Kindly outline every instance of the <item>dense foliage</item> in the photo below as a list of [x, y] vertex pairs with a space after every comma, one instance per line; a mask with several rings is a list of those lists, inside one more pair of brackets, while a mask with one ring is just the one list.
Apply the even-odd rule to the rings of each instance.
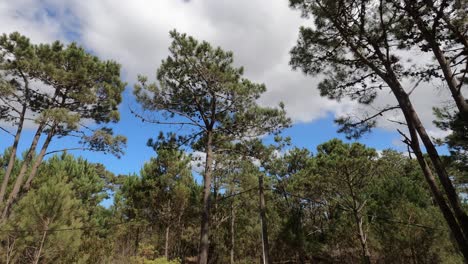
[[[388, 150], [379, 155], [374, 150], [358, 143], [348, 144], [336, 139], [319, 146], [315, 155], [304, 149], [293, 148], [282, 155], [273, 155], [262, 170], [250, 160], [239, 160], [237, 156], [224, 156], [224, 163], [229, 165], [229, 169], [218, 169], [214, 175], [216, 186], [211, 195], [214, 201], [210, 253], [211, 263], [229, 263], [232, 258], [235, 263], [254, 263], [262, 256], [261, 227], [259, 222], [257, 177], [263, 173], [268, 176], [265, 183], [265, 191], [271, 262], [312, 263], [359, 263], [363, 256], [373, 263], [460, 263], [463, 259], [456, 249], [441, 215], [433, 201], [416, 162], [401, 153]], [[176, 149], [158, 148], [156, 156], [144, 165], [139, 175], [115, 176], [99, 164], [94, 164], [67, 154], [52, 157], [43, 163], [32, 189], [15, 208], [9, 221], [2, 226], [2, 258], [12, 263], [30, 263], [40, 258], [40, 263], [165, 263], [166, 258], [176, 263], [193, 261], [197, 253], [201, 189], [190, 172], [190, 157]], [[108, 196], [110, 189], [115, 191], [112, 205], [103, 207], [102, 203]], [[1, 158], [8, 158], [8, 151]]]
[[[348, 98], [377, 111], [341, 117], [336, 120], [348, 141], [332, 139], [314, 148], [296, 148], [280, 132], [292, 124], [282, 103], [277, 107], [262, 106], [258, 101], [267, 86], [252, 82], [243, 76], [243, 68], [234, 66], [234, 54], [174, 30], [168, 56], [158, 68], [155, 83], [140, 75], [133, 93], [141, 107], [131, 110], [136, 117], [162, 131], [162, 125], [170, 125], [171, 131], [148, 140], [147, 146], [154, 151], [154, 157], [144, 162], [139, 174], [115, 175], [103, 165], [69, 154], [70, 150], [99, 151], [122, 158], [127, 139], [104, 124], [119, 121], [118, 108], [125, 85], [121, 80], [119, 63], [103, 61], [75, 43], [32, 44], [26, 36], [16, 33], [0, 36], [0, 128], [11, 136], [9, 145], [0, 156], [0, 263], [129, 263], [133, 264], [224, 263], [468, 263], [467, 183], [468, 179], [468, 103], [463, 94], [466, 90], [468, 62], [466, 19], [467, 1], [425, 0], [358, 0], [289, 0], [290, 5], [314, 23], [300, 29], [298, 41], [291, 51], [291, 67], [322, 79], [317, 87], [322, 95], [334, 100]], [[434, 106], [434, 124], [450, 134], [441, 140], [430, 137], [413, 104], [411, 94], [421, 82], [431, 82], [440, 80], [452, 95], [448, 104]], [[394, 120], [409, 153], [387, 149], [380, 152], [355, 140], [371, 131], [387, 112], [401, 113], [402, 120]], [[77, 138], [76, 145], [50, 151], [49, 143], [66, 138]], [[392, 96], [396, 103], [379, 109], [372, 106], [378, 96]], [[430, 63], [413, 63], [405, 57], [408, 51], [430, 58]], [[31, 141], [24, 143], [27, 127], [35, 128]], [[436, 144], [448, 147], [446, 155], [439, 153]]]

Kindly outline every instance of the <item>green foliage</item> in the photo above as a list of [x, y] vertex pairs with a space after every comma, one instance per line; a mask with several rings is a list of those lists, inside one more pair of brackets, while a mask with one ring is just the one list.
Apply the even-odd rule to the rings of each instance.
[[[152, 122], [162, 124], [186, 125], [192, 128], [181, 144], [190, 145], [192, 149], [206, 152], [205, 171], [203, 177], [205, 185], [203, 191], [203, 207], [201, 220], [200, 263], [206, 263], [209, 249], [209, 239], [211, 204], [211, 196], [210, 192], [214, 161], [213, 152], [221, 149], [232, 141], [261, 136], [272, 133], [277, 133], [283, 128], [289, 126], [291, 121], [286, 116], [283, 103], [277, 108], [259, 106], [257, 101], [266, 90], [265, 84], [256, 84], [243, 77], [243, 68], [234, 67], [233, 53], [224, 51], [220, 47], [214, 48], [206, 41], [200, 42], [191, 37], [173, 30], [170, 34], [172, 42], [169, 48], [170, 54], [161, 64], [157, 72], [157, 83], [148, 83], [147, 78], [139, 75], [139, 84], [135, 85], [134, 94], [144, 110], [157, 111], [164, 120], [152, 119]], [[145, 121], [146, 117], [136, 114]]]
[[[38, 131], [54, 131], [54, 135], [66, 136], [80, 130], [84, 136], [80, 142], [84, 145], [90, 145], [89, 150], [108, 151], [119, 154], [126, 141], [121, 135], [113, 139], [110, 129], [97, 130], [93, 136], [87, 135], [81, 126], [82, 120], [93, 121], [98, 124], [102, 123], [115, 122], [119, 120], [118, 106], [122, 99], [121, 95], [126, 84], [120, 81], [120, 65], [112, 61], [103, 61], [86, 51], [75, 43], [65, 46], [57, 41], [50, 44], [31, 44], [28, 38], [16, 32], [9, 35], [3, 34], [0, 38], [0, 68], [3, 74], [1, 89], [3, 103], [1, 108], [10, 113], [3, 118], [17, 127], [20, 116], [21, 107], [26, 107], [36, 122], [44, 126]], [[100, 144], [95, 143], [97, 137], [101, 138]]]
[[[59, 263], [67, 263], [75, 261], [81, 256], [76, 256], [81, 242], [82, 230], [72, 230], [83, 226], [81, 219], [85, 213], [80, 206], [80, 200], [73, 194], [71, 184], [66, 183], [66, 177], [63, 172], [58, 172], [52, 177], [49, 176], [40, 188], [32, 190], [20, 202], [15, 209], [14, 215], [6, 226], [10, 229], [15, 230], [22, 230], [17, 233], [12, 232], [12, 236], [18, 241], [15, 245], [15, 254], [12, 258], [21, 261], [32, 262], [37, 255], [44, 261]], [[60, 232], [59, 230], [72, 228], [67, 232]]]
[[[261, 135], [277, 131], [283, 127], [288, 126], [290, 121], [286, 117], [283, 107], [277, 108], [260, 107], [256, 101], [267, 88], [262, 84], [256, 84], [242, 77], [244, 69], [233, 67], [233, 53], [224, 51], [220, 48], [213, 48], [207, 41], [199, 42], [192, 37], [173, 31], [169, 32], [173, 42], [169, 48], [170, 54], [162, 63], [157, 72], [157, 78], [159, 85], [148, 82], [146, 77], [140, 76], [138, 85], [136, 85], [134, 93], [144, 109], [161, 111], [163, 118], [170, 119], [176, 116], [184, 121], [179, 123], [193, 126], [197, 130], [202, 130], [198, 133], [194, 132], [193, 139], [203, 135], [202, 131], [212, 131], [223, 136], [223, 141], [228, 141], [234, 139], [240, 139], [244, 136]], [[166, 123], [156, 119], [157, 123]]]
[[[145, 163], [138, 175], [113, 175], [103, 166], [66, 154], [50, 157], [41, 166], [29, 192], [23, 192], [10, 217], [0, 224], [0, 258], [9, 263], [104, 263], [173, 264], [191, 262], [198, 253], [199, 223], [202, 187], [195, 180], [191, 167], [193, 160], [189, 154], [179, 149], [181, 145], [190, 145], [192, 149], [208, 152], [214, 160], [203, 175], [211, 174], [213, 180], [207, 191], [211, 201], [210, 263], [229, 263], [232, 255], [235, 263], [255, 263], [262, 255], [262, 227], [259, 218], [258, 178], [263, 176], [271, 260], [276, 263], [360, 263], [368, 257], [374, 263], [462, 263], [463, 259], [455, 247], [444, 220], [436, 207], [416, 162], [398, 152], [386, 150], [381, 153], [360, 143], [347, 143], [334, 139], [319, 145], [314, 156], [310, 150], [291, 147], [290, 140], [275, 135], [275, 145], [266, 146], [258, 136], [277, 132], [290, 124], [282, 105], [278, 108], [260, 107], [256, 101], [267, 88], [262, 84], [255, 84], [243, 77], [243, 69], [233, 66], [233, 54], [172, 30], [170, 54], [157, 71], [157, 83], [149, 84], [146, 77], [140, 77], [134, 93], [144, 109], [158, 111], [163, 119], [151, 120], [161, 124], [190, 125], [194, 130], [182, 135], [160, 133], [157, 138], [149, 140], [147, 145], [155, 150], [155, 156]], [[38, 124], [45, 124], [38, 132], [53, 132], [54, 136], [79, 135], [84, 149], [108, 152], [120, 157], [127, 140], [106, 127], [82, 134], [81, 121], [92, 120], [98, 124], [118, 121], [118, 107], [124, 85], [119, 78], [120, 67], [116, 62], [99, 60], [74, 43], [66, 46], [60, 43], [32, 45], [26, 37], [15, 33], [0, 37], [0, 119], [13, 125], [21, 118], [11, 112], [22, 103], [34, 116]], [[371, 104], [383, 86], [376, 72], [386, 70], [375, 51], [361, 48], [350, 57], [354, 44], [385, 46], [378, 16], [380, 12], [400, 18], [400, 24], [389, 30], [399, 48], [426, 44], [410, 35], [417, 28], [413, 22], [392, 9], [397, 1], [384, 1], [381, 10], [367, 1], [327, 1], [291, 0], [290, 5], [315, 18], [315, 28], [302, 28], [297, 46], [292, 51], [291, 64], [309, 74], [325, 73], [326, 77], [318, 87], [322, 95], [337, 100], [348, 97], [364, 104]], [[458, 183], [466, 183], [465, 160], [455, 155], [465, 153], [466, 130], [457, 116], [439, 108], [437, 126], [454, 132], [446, 139], [454, 154], [443, 161]], [[372, 117], [351, 125], [354, 120], [346, 117], [337, 121], [343, 126], [341, 131], [357, 138], [376, 124]], [[396, 58], [391, 57], [389, 66], [401, 79], [411, 76]], [[14, 159], [12, 179], [16, 179], [22, 165], [29, 167], [26, 154], [23, 159]], [[6, 168], [14, 149], [9, 147], [0, 157], [1, 168]], [[434, 71], [419, 71], [416, 75], [429, 79], [437, 77]], [[334, 15], [350, 35], [343, 34], [330, 19]], [[456, 45], [458, 40], [444, 31], [440, 38]], [[112, 192], [114, 203], [111, 208], [102, 207], [102, 203]], [[357, 12], [358, 22], [348, 11], [361, 11], [359, 3], [368, 8], [366, 13]], [[430, 15], [427, 2], [415, 1]], [[368, 64], [357, 56], [360, 51], [372, 63]], [[457, 13], [453, 22], [460, 29]], [[6, 177], [1, 169], [0, 178]]]
[[460, 115], [452, 112], [448, 107], [443, 108], [434, 108], [434, 113], [437, 119], [433, 122], [437, 127], [445, 131], [452, 131], [446, 138], [442, 139], [440, 143], [446, 143], [450, 150], [451, 158], [454, 162], [454, 165], [460, 169], [460, 170], [465, 171], [468, 169], [468, 122], [464, 121]]
[[[172, 257], [181, 257], [191, 253], [180, 251], [185, 247], [190, 251], [195, 250], [193, 242], [196, 237], [196, 226], [193, 221], [198, 213], [197, 207], [199, 190], [194, 181], [189, 166], [191, 158], [176, 148], [171, 148], [175, 142], [171, 136], [166, 140], [164, 136], [160, 135], [158, 144], [154, 146], [157, 155], [144, 165], [139, 176], [126, 176], [116, 198], [116, 205], [125, 218], [134, 221], [132, 231], [124, 229], [121, 235], [124, 239], [131, 239], [128, 232], [138, 232], [133, 250], [143, 250], [140, 242], [157, 246], [157, 251], [160, 255], [164, 253], [166, 239], [164, 232], [168, 232], [169, 245], [168, 254]], [[143, 233], [147, 230], [158, 230], [158, 234]]]
[[[353, 199], [360, 205], [364, 204], [360, 212], [362, 216], [373, 258], [380, 263], [418, 262], [423, 263], [461, 263], [461, 259], [453, 245], [443, 219], [432, 201], [416, 162], [394, 151], [384, 151], [379, 158], [374, 150], [357, 143], [347, 144], [337, 140], [332, 140], [319, 146], [315, 157], [306, 149], [294, 148], [264, 160], [262, 171], [250, 161], [235, 153], [219, 155], [214, 177], [212, 244], [210, 258], [217, 263], [229, 262], [232, 234], [234, 238], [234, 256], [236, 263], [253, 263], [261, 256], [261, 230], [258, 213], [257, 177], [261, 173], [268, 175], [265, 180], [268, 225], [272, 261], [322, 261], [346, 263], [360, 263], [359, 241], [356, 235], [356, 223], [352, 212], [355, 207]], [[140, 175], [115, 177], [102, 166], [66, 154], [52, 157], [43, 164], [32, 187], [15, 209], [11, 219], [0, 228], [12, 231], [2, 234], [2, 259], [10, 252], [10, 259], [16, 263], [30, 263], [38, 250], [43, 233], [45, 220], [51, 219], [41, 253], [41, 261], [60, 263], [176, 263], [197, 254], [199, 202], [200, 187], [195, 184], [189, 169], [190, 158], [181, 151], [168, 147], [177, 142], [171, 137], [160, 136], [155, 147], [158, 155], [145, 164]], [[111, 210], [99, 206], [111, 188], [118, 190], [114, 197], [115, 202]], [[169, 225], [169, 262], [163, 257], [165, 246], [165, 230]], [[234, 216], [234, 233], [231, 233], [231, 220]]]
[[[10, 260], [30, 263], [38, 253], [43, 236], [45, 237], [40, 256], [41, 261], [60, 263], [93, 263], [93, 260], [102, 259], [110, 253], [107, 248], [105, 252], [100, 251], [100, 244], [106, 234], [100, 230], [104, 208], [99, 205], [107, 196], [108, 185], [113, 176], [104, 169], [102, 165], [89, 163], [82, 159], [78, 159], [66, 154], [50, 158], [40, 169], [37, 177], [33, 184], [31, 191], [27, 193], [14, 209], [12, 217], [1, 227], [12, 231], [4, 234], [3, 238], [12, 245]], [[102, 254], [97, 258], [96, 253]]]

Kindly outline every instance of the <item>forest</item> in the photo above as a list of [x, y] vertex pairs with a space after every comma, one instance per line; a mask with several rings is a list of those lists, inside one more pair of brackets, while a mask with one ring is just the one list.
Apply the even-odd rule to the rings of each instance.
[[[5, 32], [0, 38], [0, 140], [5, 147], [0, 154], [0, 263], [114, 263], [118, 264], [313, 263], [468, 263], [468, 100], [464, 98], [468, 85], [468, 0], [288, 0], [289, 8], [296, 10], [309, 24], [298, 28], [296, 43], [290, 47], [289, 68], [321, 81], [306, 89], [318, 89], [321, 96], [336, 101], [351, 100], [372, 110], [346, 114], [335, 119], [336, 128], [346, 139], [331, 138], [315, 147], [298, 147], [283, 131], [295, 125], [282, 102], [275, 106], [259, 103], [269, 87], [246, 78], [243, 67], [235, 64], [235, 53], [175, 29], [170, 31], [169, 55], [155, 66], [155, 76], [138, 75], [134, 84], [122, 78], [122, 66], [118, 61], [101, 58], [77, 42], [35, 43], [20, 32]], [[120, 174], [81, 155], [90, 151], [119, 157], [120, 166], [127, 166], [127, 135], [113, 132], [120, 120], [122, 107], [128, 107], [133, 119], [151, 126], [154, 133], [137, 135], [148, 140], [144, 147], [154, 152], [150, 160], [142, 160], [140, 173]], [[432, 125], [445, 132], [443, 137], [433, 137], [423, 119], [426, 114], [414, 107], [415, 89], [427, 89], [427, 85], [434, 85], [451, 95], [446, 103], [432, 106]], [[392, 130], [398, 133], [406, 151], [399, 151], [389, 146], [384, 151], [370, 147], [359, 139], [374, 131], [389, 113], [398, 113], [403, 118], [392, 121]], [[129, 91], [137, 106], [122, 105], [125, 90]], [[384, 96], [395, 104], [379, 105], [375, 102]]]

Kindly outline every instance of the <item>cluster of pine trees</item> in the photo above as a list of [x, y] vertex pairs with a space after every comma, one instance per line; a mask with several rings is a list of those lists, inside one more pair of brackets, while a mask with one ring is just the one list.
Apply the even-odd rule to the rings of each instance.
[[[265, 85], [252, 82], [243, 76], [243, 68], [234, 66], [233, 53], [173, 30], [169, 56], [158, 67], [155, 82], [140, 75], [133, 91], [140, 108], [131, 110], [136, 119], [154, 124], [155, 130], [168, 124], [175, 131], [148, 140], [147, 146], [155, 151], [154, 158], [146, 162], [138, 175], [115, 175], [102, 166], [68, 154], [70, 150], [103, 152], [122, 157], [127, 141], [124, 135], [115, 135], [109, 125], [120, 120], [118, 109], [126, 83], [121, 80], [118, 62], [102, 60], [75, 43], [32, 44], [26, 36], [14, 32], [0, 37], [0, 116], [2, 139], [12, 143], [0, 156], [0, 263], [266, 263], [466, 263], [468, 259], [468, 221], [466, 197], [468, 170], [468, 102], [463, 96], [468, 80], [467, 2], [458, 0], [340, 0], [290, 0], [290, 6], [313, 18], [313, 26], [301, 28], [298, 41], [291, 51], [291, 67], [322, 79], [318, 87], [322, 95], [336, 100], [350, 98], [376, 111], [337, 119], [341, 131], [351, 138], [358, 138], [376, 125], [377, 119], [390, 112], [399, 112], [403, 118], [393, 121], [408, 148], [407, 154], [389, 150], [380, 152], [359, 143], [348, 143], [335, 139], [325, 142], [312, 151], [291, 146], [290, 139], [281, 136], [281, 131], [291, 125], [283, 104], [276, 107], [264, 107], [256, 102], [266, 90]], [[442, 140], [430, 137], [413, 104], [412, 92], [422, 83], [439, 83], [452, 95], [448, 105], [434, 106], [435, 125], [452, 133]], [[50, 144], [65, 138], [76, 139], [77, 146], [50, 150]], [[393, 96], [395, 104], [381, 108], [371, 107], [378, 96]], [[431, 59], [431, 63], [412, 63], [408, 53]], [[449, 155], [438, 154], [437, 144], [447, 144]], [[32, 126], [34, 130], [31, 139], [23, 134]], [[268, 145], [262, 138], [274, 139]], [[113, 204], [103, 207], [105, 199]]]

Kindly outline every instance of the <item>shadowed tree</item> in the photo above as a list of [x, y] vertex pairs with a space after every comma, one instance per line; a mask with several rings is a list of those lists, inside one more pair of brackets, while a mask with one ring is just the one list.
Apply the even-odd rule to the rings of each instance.
[[146, 77], [139, 76], [140, 83], [134, 88], [137, 99], [145, 110], [158, 111], [163, 120], [136, 114], [144, 120], [159, 124], [172, 124], [192, 127], [191, 131], [186, 142], [197, 142], [198, 150], [206, 153], [204, 174], [203, 207], [201, 221], [201, 232], [198, 263], [206, 264], [208, 260], [211, 196], [211, 183], [214, 163], [213, 152], [216, 146], [224, 142], [272, 133], [288, 125], [289, 121], [285, 116], [285, 112], [282, 106], [278, 108], [269, 108], [260, 106], [255, 102], [266, 89], [263, 84], [256, 84], [242, 77], [244, 69], [233, 67], [233, 52], [227, 52], [219, 48], [213, 48], [208, 42], [199, 42], [193, 38], [175, 31], [171, 31], [172, 44], [169, 49], [170, 53], [169, 57], [163, 61], [157, 72], [158, 83], [149, 84]]
[[[315, 75], [324, 72], [327, 77], [318, 85], [323, 96], [338, 100], [344, 97], [349, 97], [363, 104], [371, 104], [382, 89], [389, 90], [394, 96], [398, 104], [386, 107], [373, 114], [356, 121], [348, 117], [337, 121], [342, 125], [341, 131], [355, 138], [370, 130], [376, 123], [375, 118], [386, 112], [400, 109], [406, 122], [399, 122], [408, 129], [409, 137], [403, 134], [405, 141], [415, 154], [431, 190], [457, 242], [459, 248], [468, 260], [468, 217], [461, 204], [459, 196], [435, 147], [411, 101], [410, 96], [413, 89], [404, 89], [402, 82], [411, 78], [411, 68], [406, 67], [396, 52], [402, 44], [396, 36], [401, 33], [401, 27], [395, 26], [401, 17], [401, 11], [395, 8], [392, 1], [336, 1], [322, 0], [318, 1], [300, 0], [290, 0], [290, 6], [301, 10], [304, 16], [313, 16], [315, 20], [315, 28], [301, 28], [298, 42], [291, 52], [291, 63], [294, 69], [300, 68], [306, 74]], [[432, 166], [435, 170], [442, 187], [443, 193], [433, 175], [431, 167], [424, 157], [420, 142], [422, 142], [428, 154]]]
[[468, 2], [464, 1], [432, 0], [403, 0], [401, 1], [392, 1], [393, 7], [397, 10], [401, 10], [401, 17], [395, 24], [401, 28], [400, 34], [395, 35], [401, 40], [400, 47], [407, 49], [416, 47], [425, 52], [431, 52], [435, 59], [436, 63], [426, 67], [422, 72], [430, 78], [439, 78], [446, 83], [455, 104], [458, 110], [458, 116], [468, 124], [468, 103], [463, 94], [463, 89], [467, 82], [466, 76], [468, 72], [468, 39], [466, 27]]

